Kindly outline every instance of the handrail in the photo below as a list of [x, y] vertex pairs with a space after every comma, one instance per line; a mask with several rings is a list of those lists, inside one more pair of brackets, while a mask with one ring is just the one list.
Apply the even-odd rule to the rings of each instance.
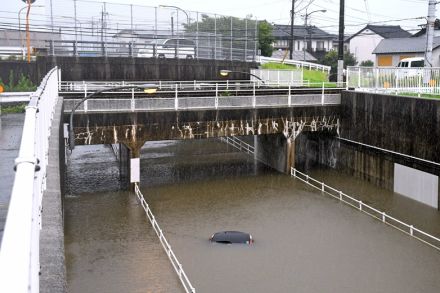
[[19, 154], [15, 162], [16, 171], [0, 253], [0, 292], [39, 292], [39, 274], [40, 270], [39, 257], [39, 241], [41, 225], [42, 199], [46, 186], [46, 168], [48, 164], [48, 154], [51, 126], [56, 104], [58, 100], [58, 69], [56, 66], [46, 75], [37, 90], [31, 96], [30, 102], [26, 108], [26, 112]]
[[287, 59], [273, 58], [271, 57], [257, 56], [257, 62], [259, 62], [262, 64], [270, 62], [281, 63], [298, 66], [299, 67], [305, 68], [314, 69], [322, 71], [327, 71], [325, 72], [329, 73], [331, 68], [330, 66], [318, 64], [310, 62], [293, 60]]
[[[393, 217], [384, 212], [370, 206], [348, 195], [313, 178], [306, 174], [301, 172], [294, 168], [291, 168], [291, 176], [298, 179], [312, 187], [321, 191], [360, 211], [365, 213], [378, 220], [396, 229], [401, 231], [422, 242], [440, 251], [440, 239], [415, 227]], [[416, 235], [417, 232], [420, 235]]]
[[143, 208], [146, 214], [164, 249], [169, 259], [181, 282], [186, 293], [195, 293], [195, 289], [192, 285], [183, 269], [181, 264], [178, 260], [175, 254], [172, 250], [171, 247], [165, 237], [162, 230], [159, 225], [143, 195], [141, 192], [137, 183], [135, 183], [135, 193]]

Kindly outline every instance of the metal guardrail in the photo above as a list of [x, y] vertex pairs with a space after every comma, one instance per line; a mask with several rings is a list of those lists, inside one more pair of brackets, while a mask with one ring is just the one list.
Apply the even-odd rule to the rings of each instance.
[[347, 69], [347, 87], [362, 91], [389, 93], [397, 94], [404, 93], [416, 94], [420, 97], [423, 94], [440, 94], [440, 68], [412, 68], [390, 67], [383, 68], [381, 67], [349, 67]]
[[306, 174], [299, 171], [294, 168], [291, 168], [291, 176], [298, 179], [303, 182], [316, 189], [331, 196], [336, 199], [388, 225], [418, 240], [440, 251], [440, 239], [421, 230], [416, 228], [415, 227], [388, 215], [384, 212], [378, 210], [352, 197], [313, 178]]
[[245, 153], [251, 154], [255, 154], [255, 147], [234, 136], [230, 137], [220, 137], [220, 140], [232, 146], [240, 151], [247, 152]]
[[169, 259], [181, 282], [186, 293], [195, 293], [195, 289], [188, 278], [182, 267], [182, 264], [178, 260], [175, 254], [172, 250], [171, 247], [165, 237], [162, 230], [159, 225], [148, 204], [145, 200], [143, 195], [140, 190], [137, 183], [135, 183], [135, 193], [143, 208], [146, 214], [164, 249]]
[[[201, 90], [185, 89], [180, 89], [178, 84], [174, 84], [174, 89], [164, 89], [151, 96], [147, 95], [140, 91], [133, 89], [130, 91], [115, 91], [103, 92], [101, 95], [105, 98], [96, 98], [85, 101], [76, 111], [81, 112], [119, 112], [126, 111], [130, 112], [139, 111], [172, 111], [194, 109], [216, 109], [281, 107], [320, 105], [335, 105], [340, 104], [340, 93], [336, 93], [344, 89], [340, 88], [305, 88], [297, 89], [291, 86], [283, 88], [260, 88], [254, 83], [249, 84], [249, 86], [236, 88], [221, 86], [217, 83]], [[71, 93], [80, 95], [85, 97], [91, 93], [86, 83], [83, 88], [77, 87], [79, 91], [69, 92], [63, 92], [66, 94]], [[69, 112], [80, 99], [65, 99], [64, 103], [65, 107], [65, 111]], [[95, 86], [96, 90], [100, 86]]]
[[31, 100], [26, 108], [26, 112], [19, 154], [15, 162], [16, 171], [0, 253], [0, 292], [39, 292], [39, 274], [40, 270], [39, 255], [39, 241], [41, 225], [42, 201], [43, 194], [46, 188], [46, 170], [48, 163], [49, 140], [53, 115], [58, 98], [58, 81], [59, 71], [55, 66], [45, 77], [35, 93], [31, 94]]
[[286, 59], [285, 60], [277, 58], [267, 57], [261, 56], [257, 56], [257, 62], [263, 64], [271, 62], [287, 64], [296, 66], [300, 68], [304, 68], [312, 70], [316, 70], [326, 72], [329, 74], [330, 72], [331, 67], [329, 66], [313, 63], [309, 62], [301, 61]]
[[0, 93], [0, 103], [4, 103], [23, 102], [29, 102], [33, 93], [34, 92], [3, 92], [5, 93]]

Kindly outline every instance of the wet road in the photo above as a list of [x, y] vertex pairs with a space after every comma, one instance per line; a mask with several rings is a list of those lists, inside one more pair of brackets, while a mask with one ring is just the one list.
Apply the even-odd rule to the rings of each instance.
[[[197, 292], [440, 292], [440, 253], [398, 231], [321, 194], [299, 182], [255, 163], [252, 157], [235, 151], [217, 140], [177, 142], [173, 141], [148, 143], [142, 151], [142, 190], [164, 232]], [[103, 146], [76, 147], [72, 155], [74, 159], [70, 174], [73, 195], [66, 199], [66, 254], [69, 292], [182, 292], [179, 282], [141, 208], [136, 202], [133, 195], [126, 192], [105, 192], [118, 187], [116, 162], [94, 163], [112, 158], [110, 149]], [[212, 233], [222, 230], [242, 230], [252, 233], [255, 239], [253, 246], [211, 244], [207, 240]], [[352, 187], [357, 180], [330, 173], [328, 180]], [[86, 193], [96, 185], [102, 192]], [[376, 193], [390, 195], [381, 189], [371, 189]], [[102, 175], [91, 177], [95, 170]], [[369, 194], [366, 186], [361, 193]]]
[[15, 175], [13, 169], [14, 165], [14, 161], [18, 155], [21, 139], [22, 130], [24, 122], [24, 114], [1, 114], [0, 117], [0, 188], [0, 242], [2, 237], [11, 193]]

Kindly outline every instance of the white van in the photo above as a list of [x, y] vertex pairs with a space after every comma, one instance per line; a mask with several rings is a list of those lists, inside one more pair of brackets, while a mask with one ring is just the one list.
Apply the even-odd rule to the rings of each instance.
[[413, 57], [409, 58], [405, 58], [400, 61], [397, 66], [397, 67], [402, 68], [417, 68], [424, 67], [424, 58], [422, 57]]
[[137, 57], [152, 58], [150, 57], [169, 58], [175, 58], [177, 54], [177, 58], [195, 58], [195, 45], [193, 41], [188, 39], [178, 38], [173, 39], [160, 39], [154, 40], [148, 43], [146, 48], [139, 49]]

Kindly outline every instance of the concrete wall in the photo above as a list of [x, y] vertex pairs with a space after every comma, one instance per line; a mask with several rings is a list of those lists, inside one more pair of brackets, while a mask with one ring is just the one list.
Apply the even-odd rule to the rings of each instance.
[[[227, 69], [235, 71], [242, 71], [249, 72], [250, 68], [257, 68], [257, 63], [220, 60], [167, 59], [148, 58], [96, 57], [38, 57], [36, 62], [28, 63], [20, 61], [0, 61], [0, 77], [7, 82], [10, 70], [30, 76], [31, 80], [35, 83], [39, 83], [46, 73], [56, 65], [60, 67], [62, 71], [62, 80], [170, 80], [209, 80], [220, 79], [219, 72], [222, 69]], [[234, 79], [250, 79], [247, 75], [234, 74], [229, 78]]]
[[64, 246], [63, 200], [62, 202], [64, 177], [64, 149], [63, 126], [61, 115], [63, 111], [62, 107], [63, 101], [60, 97], [57, 106], [53, 121], [49, 145], [49, 163], [47, 169], [47, 187], [44, 193], [43, 198], [42, 227], [40, 235], [40, 264], [41, 268], [40, 281], [40, 292], [67, 292], [66, 285], [66, 275]]

